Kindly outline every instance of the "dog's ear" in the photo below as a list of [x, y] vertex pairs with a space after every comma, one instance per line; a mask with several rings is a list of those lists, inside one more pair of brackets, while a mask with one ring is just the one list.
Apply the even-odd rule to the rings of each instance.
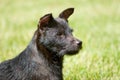
[[43, 27], [47, 27], [48, 26], [52, 23], [54, 19], [51, 13], [50, 14], [46, 14], [46, 15], [40, 18], [39, 22], [38, 27], [42, 29]]
[[69, 8], [60, 13], [59, 17], [62, 18], [66, 19], [64, 20], [68, 20], [68, 18], [73, 14], [74, 10], [74, 8]]

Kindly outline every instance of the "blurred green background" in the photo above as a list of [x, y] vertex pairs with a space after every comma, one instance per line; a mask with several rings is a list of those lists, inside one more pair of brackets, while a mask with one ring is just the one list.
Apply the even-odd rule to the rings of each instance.
[[69, 23], [74, 30], [74, 36], [75, 36], [83, 41], [83, 47], [82, 51], [78, 54], [74, 56], [65, 56], [63, 73], [64, 75], [64, 79], [67, 80], [120, 80], [120, 0], [45, 0], [47, 1], [41, 0], [0, 0], [0, 62], [14, 57], [20, 53], [29, 43], [32, 37], [34, 32], [37, 28], [37, 25], [39, 18], [48, 13], [53, 13], [54, 17], [58, 16], [60, 12], [67, 8], [71, 7], [75, 7], [75, 11], [73, 15], [69, 18]]

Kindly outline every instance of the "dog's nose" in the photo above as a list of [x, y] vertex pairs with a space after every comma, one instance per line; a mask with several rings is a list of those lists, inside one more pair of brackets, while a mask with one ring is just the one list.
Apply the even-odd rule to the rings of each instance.
[[77, 40], [76, 43], [77, 45], [81, 46], [82, 45], [82, 41]]

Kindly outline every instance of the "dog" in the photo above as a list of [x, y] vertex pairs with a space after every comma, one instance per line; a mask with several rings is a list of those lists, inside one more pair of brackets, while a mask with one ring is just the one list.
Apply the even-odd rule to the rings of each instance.
[[77, 54], [82, 47], [82, 41], [75, 38], [72, 34], [73, 30], [69, 27], [68, 22], [68, 18], [73, 14], [74, 10], [74, 8], [67, 8], [59, 14], [59, 17], [55, 18], [52, 15], [52, 13], [46, 14], [45, 16], [41, 17], [38, 23], [38, 27], [34, 34], [32, 39], [28, 45], [19, 55], [12, 59], [5, 61], [0, 64], [0, 80], [63, 80], [62, 67], [63, 69], [63, 58], [65, 54], [68, 55], [72, 55]]

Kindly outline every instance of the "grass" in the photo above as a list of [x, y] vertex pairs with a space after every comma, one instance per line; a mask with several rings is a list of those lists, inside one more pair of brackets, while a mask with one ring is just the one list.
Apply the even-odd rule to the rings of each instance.
[[44, 14], [51, 13], [51, 11], [56, 18], [59, 12], [69, 7], [75, 7], [75, 11], [73, 15], [71, 16], [69, 20], [70, 24], [74, 30], [74, 36], [75, 36], [83, 41], [83, 47], [82, 51], [78, 54], [74, 56], [65, 56], [64, 67], [63, 71], [65, 80], [119, 80], [120, 78], [120, 4], [119, 6], [120, 1], [118, 0], [58, 0], [60, 1], [53, 0], [45, 1], [23, 0], [1, 0], [0, 3], [0, 62], [14, 57], [20, 53], [27, 45], [31, 39], [34, 32], [37, 27], [37, 23], [40, 17], [42, 17]]

